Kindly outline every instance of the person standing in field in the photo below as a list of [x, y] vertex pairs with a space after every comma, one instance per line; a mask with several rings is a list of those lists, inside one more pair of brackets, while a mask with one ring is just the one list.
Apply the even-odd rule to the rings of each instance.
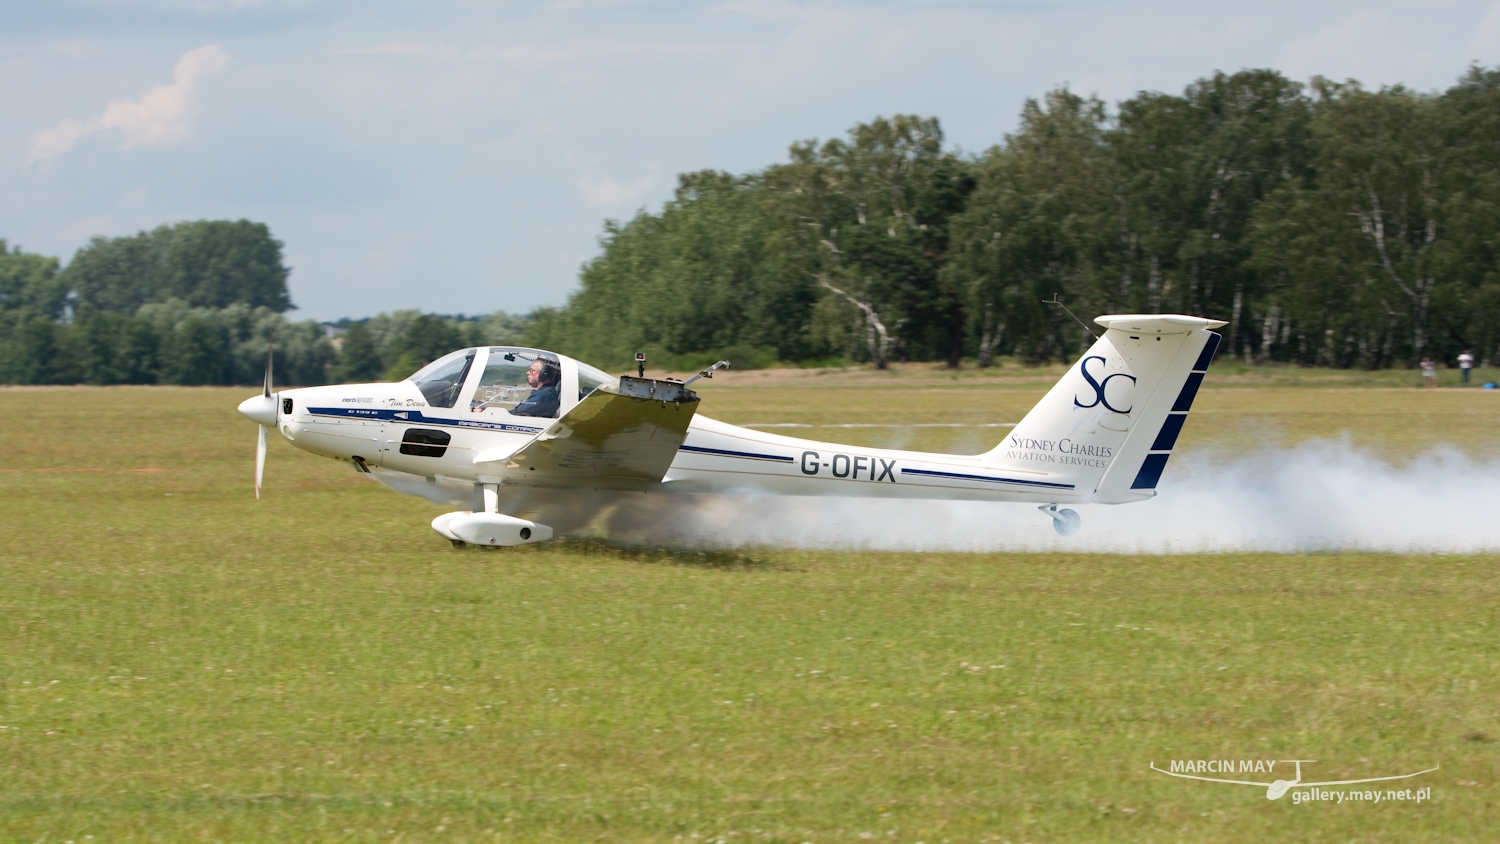
[[1423, 383], [1425, 387], [1436, 387], [1436, 365], [1429, 357], [1424, 357], [1420, 363], [1423, 379]]
[[1458, 357], [1457, 361], [1461, 371], [1461, 382], [1462, 386], [1468, 386], [1470, 383], [1471, 373], [1475, 360], [1470, 350], [1465, 349]]

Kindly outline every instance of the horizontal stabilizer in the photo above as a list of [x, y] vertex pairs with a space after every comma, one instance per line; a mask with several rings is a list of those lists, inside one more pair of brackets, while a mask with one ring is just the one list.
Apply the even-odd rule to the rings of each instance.
[[1096, 323], [1106, 328], [1130, 333], [1155, 335], [1176, 334], [1185, 334], [1194, 329], [1206, 329], [1211, 330], [1228, 324], [1224, 321], [1193, 316], [1164, 314], [1129, 314], [1125, 315], [1103, 315], [1095, 318]]

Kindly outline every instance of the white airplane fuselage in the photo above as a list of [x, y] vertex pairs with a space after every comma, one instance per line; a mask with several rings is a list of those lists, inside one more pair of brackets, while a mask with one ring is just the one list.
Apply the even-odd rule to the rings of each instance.
[[433, 528], [451, 538], [513, 532], [511, 539], [465, 539], [505, 545], [551, 537], [551, 528], [500, 514], [504, 488], [878, 497], [1041, 503], [1065, 536], [1077, 529], [1078, 515], [1055, 505], [1091, 503], [1117, 504], [1151, 499], [1218, 343], [1218, 321], [1180, 315], [1116, 315], [1096, 319], [1107, 330], [994, 449], [979, 455], [943, 454], [851, 446], [786, 436], [725, 423], [696, 413], [702, 401], [682, 382], [611, 376], [565, 356], [533, 349], [489, 347], [460, 350], [431, 363], [406, 381], [289, 389], [246, 400], [240, 411], [302, 450], [352, 463], [357, 470], [394, 473], [483, 499], [483, 509], [450, 514], [466, 528], [450, 530], [441, 516]]
[[[1029, 502], [1085, 502], [1092, 493], [1044, 471], [998, 470], [985, 465], [983, 456], [952, 455], [850, 446], [766, 433], [695, 414], [676, 456], [655, 491], [929, 498]], [[480, 484], [488, 479], [474, 461], [474, 456], [520, 449], [554, 421], [492, 412], [463, 417], [468, 408], [430, 409], [413, 383], [400, 382], [281, 390], [278, 397], [292, 402], [292, 413], [278, 415], [277, 430], [293, 447], [346, 462], [358, 457], [369, 467]], [[412, 428], [438, 428], [453, 437], [440, 456], [403, 453], [403, 433]], [[511, 479], [496, 479], [502, 486], [517, 483]]]

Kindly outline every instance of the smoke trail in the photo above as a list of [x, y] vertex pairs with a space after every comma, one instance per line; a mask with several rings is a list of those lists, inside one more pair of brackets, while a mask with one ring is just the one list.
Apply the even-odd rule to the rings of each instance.
[[639, 495], [613, 500], [606, 516], [594, 520], [595, 529], [618, 541], [669, 546], [705, 547], [746, 546], [912, 550], [1011, 551], [1075, 551], [1155, 554], [1243, 550], [1277, 551], [1352, 550], [1460, 553], [1500, 550], [1500, 460], [1471, 458], [1452, 448], [1436, 448], [1401, 466], [1393, 466], [1343, 440], [1322, 440], [1287, 448], [1267, 448], [1231, 457], [1205, 450], [1175, 455], [1155, 500], [1127, 505], [1078, 505], [1084, 529], [1073, 537], [1060, 537], [1034, 505], [964, 502], [725, 495]]
[[[595, 535], [630, 544], [695, 548], [754, 546], [827, 549], [1098, 552], [1151, 554], [1254, 550], [1285, 552], [1328, 550], [1465, 553], [1500, 550], [1500, 459], [1470, 457], [1451, 447], [1438, 447], [1398, 467], [1342, 440], [1312, 440], [1293, 448], [1268, 447], [1232, 456], [1212, 451], [1190, 451], [1173, 456], [1155, 500], [1125, 505], [1077, 505], [1084, 529], [1073, 537], [1057, 536], [1048, 517], [1029, 504], [756, 495], [654, 494], [503, 488], [500, 511], [548, 524], [562, 536]], [[418, 495], [449, 507], [476, 509], [482, 505], [472, 485], [443, 483], [376, 469], [376, 479], [402, 492]]]

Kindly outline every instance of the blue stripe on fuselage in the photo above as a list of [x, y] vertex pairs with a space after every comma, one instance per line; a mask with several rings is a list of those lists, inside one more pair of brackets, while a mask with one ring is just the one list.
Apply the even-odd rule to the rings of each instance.
[[680, 445], [678, 450], [689, 452], [720, 456], [736, 457], [750, 459], [766, 460], [778, 462], [794, 463], [794, 458], [788, 456], [753, 453], [685, 445]]
[[397, 423], [533, 434], [540, 432], [544, 428], [477, 420], [462, 420], [427, 417], [419, 411], [375, 408], [309, 407], [306, 412], [315, 416], [362, 419]]
[[1075, 486], [1070, 484], [1003, 478], [930, 470], [901, 468], [900, 473], [907, 474], [968, 480], [973, 480], [1000, 483], [1004, 483], [1047, 488], [1073, 490]]

